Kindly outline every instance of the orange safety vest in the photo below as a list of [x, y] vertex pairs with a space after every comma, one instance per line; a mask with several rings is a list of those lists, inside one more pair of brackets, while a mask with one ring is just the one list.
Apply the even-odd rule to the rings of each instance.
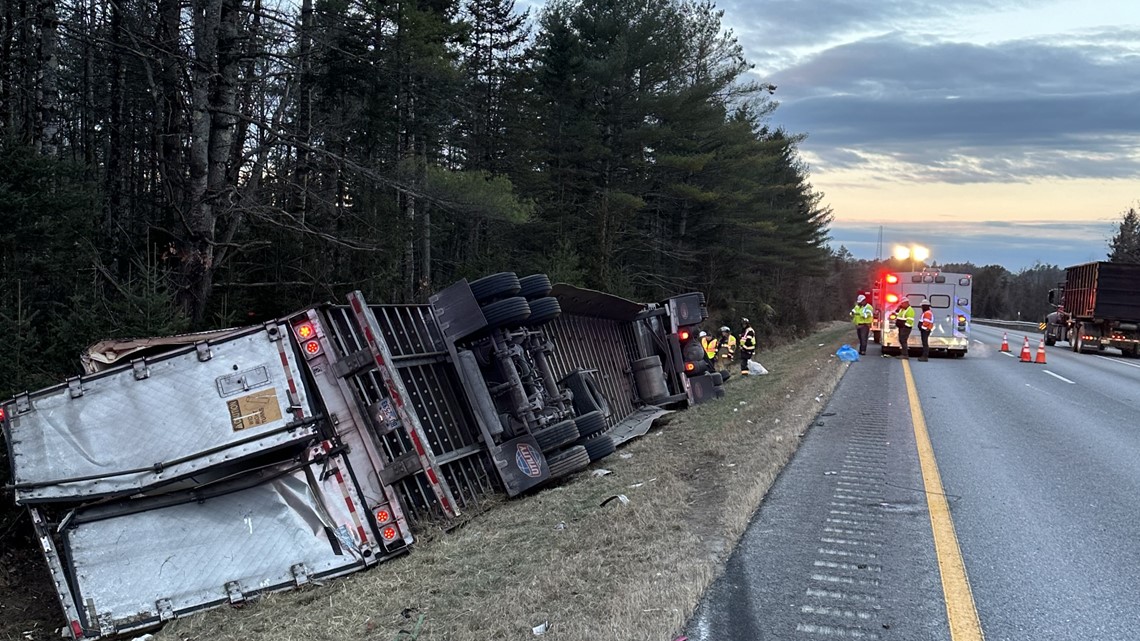
[[932, 310], [923, 310], [921, 317], [920, 326], [922, 330], [930, 331], [934, 328], [934, 316]]

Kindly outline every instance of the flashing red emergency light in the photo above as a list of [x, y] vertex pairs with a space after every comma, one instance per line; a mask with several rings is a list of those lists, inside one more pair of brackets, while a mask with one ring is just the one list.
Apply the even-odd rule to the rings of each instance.
[[898, 276], [895, 274], [887, 274], [885, 278], [886, 282], [890, 284], [898, 283]]
[[888, 294], [886, 297], [886, 301], [889, 303], [894, 303], [898, 302], [899, 298], [896, 294]]
[[395, 528], [390, 526], [383, 529], [381, 533], [382, 537], [387, 541], [391, 541], [395, 539], [397, 535], [397, 532]]
[[391, 515], [389, 511], [384, 509], [381, 509], [376, 512], [376, 518], [379, 523], [385, 523], [391, 520]]

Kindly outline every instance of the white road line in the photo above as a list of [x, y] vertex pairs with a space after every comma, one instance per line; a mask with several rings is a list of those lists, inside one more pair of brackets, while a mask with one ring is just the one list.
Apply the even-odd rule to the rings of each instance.
[[984, 345], [985, 344], [983, 341], [976, 339], [974, 339], [974, 342], [978, 344]]
[[1019, 358], [1010, 352], [999, 352], [1002, 353], [1002, 354], [1012, 358]]
[[1075, 384], [1075, 382], [1064, 377], [1047, 370], [1042, 370], [1047, 374], [1067, 383], [1071, 384]]
[[1104, 359], [1119, 364], [1133, 367], [1140, 368], [1140, 366], [1134, 363], [1126, 362], [1116, 358], [1113, 358], [1100, 355], [1093, 355], [1099, 358]]

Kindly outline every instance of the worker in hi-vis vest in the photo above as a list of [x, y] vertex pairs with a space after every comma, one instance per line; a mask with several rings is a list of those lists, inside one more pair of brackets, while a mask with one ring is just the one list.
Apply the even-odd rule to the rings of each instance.
[[859, 346], [859, 354], [865, 355], [871, 326], [873, 319], [873, 309], [872, 305], [866, 302], [866, 296], [860, 293], [850, 314], [856, 327]]
[[751, 326], [748, 318], [741, 318], [743, 329], [740, 340], [741, 370], [741, 375], [749, 375], [748, 364], [756, 349], [756, 344], [755, 331]]
[[918, 361], [923, 362], [928, 361], [929, 349], [929, 336], [934, 327], [934, 316], [931, 307], [931, 302], [927, 299], [922, 299], [921, 304], [922, 312], [921, 312], [919, 325], [922, 348], [922, 353]]
[[735, 359], [737, 347], [737, 338], [731, 334], [730, 328], [725, 326], [720, 327], [720, 335], [717, 346], [718, 361], [718, 370], [727, 372], [730, 365]]
[[914, 326], [915, 316], [914, 310], [910, 305], [909, 298], [903, 297], [901, 301], [900, 306], [895, 312], [895, 324], [898, 331], [901, 358], [908, 358], [908, 344], [909, 336]]
[[699, 336], [702, 348], [709, 359], [715, 359], [718, 346], [717, 345], [717, 341], [715, 337], [709, 336], [707, 332], [701, 330]]

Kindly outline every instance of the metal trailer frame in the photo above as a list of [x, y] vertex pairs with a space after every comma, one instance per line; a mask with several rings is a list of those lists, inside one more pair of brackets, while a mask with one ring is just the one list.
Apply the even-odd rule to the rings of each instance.
[[71, 510], [55, 531], [48, 531], [45, 518], [36, 507], [30, 511], [74, 639], [100, 638], [153, 628], [169, 620], [228, 603], [237, 605], [259, 594], [300, 587], [314, 580], [350, 574], [402, 552], [406, 547], [373, 555], [375, 544], [361, 527], [353, 506], [361, 501], [354, 485], [338, 472], [346, 465], [342, 453], [314, 445], [303, 462], [285, 461], [211, 486], [143, 498], [134, 498]]
[[[208, 470], [272, 451], [295, 446], [318, 436], [321, 417], [308, 410], [308, 391], [302, 383], [296, 357], [277, 324], [267, 324], [149, 358], [137, 359], [113, 369], [69, 379], [66, 383], [16, 397], [4, 406], [4, 430], [11, 463], [17, 504], [89, 499], [150, 490]], [[129, 439], [119, 438], [125, 429], [132, 431]]]

